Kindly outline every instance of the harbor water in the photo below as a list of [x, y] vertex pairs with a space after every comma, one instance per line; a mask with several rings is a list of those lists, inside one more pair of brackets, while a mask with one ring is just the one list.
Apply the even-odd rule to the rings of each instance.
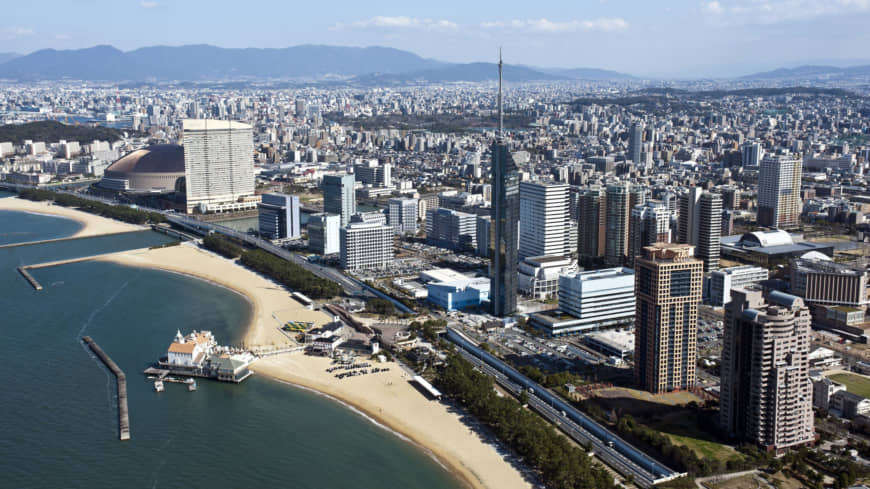
[[[82, 262], [30, 271], [45, 289], [37, 292], [15, 271], [16, 266], [164, 244], [169, 238], [147, 231], [128, 234], [0, 249], [0, 299], [4, 384], [0, 392], [0, 470], [4, 475], [0, 487], [173, 488], [407, 488], [436, 489], [461, 487], [459, 482], [427, 454], [350, 409], [327, 398], [255, 375], [240, 385], [201, 380], [195, 392], [189, 392], [184, 384], [166, 384], [165, 392], [157, 394], [141, 371], [165, 352], [176, 331], [211, 330], [221, 344], [238, 344], [251, 310], [246, 300], [230, 290], [182, 275], [99, 262]], [[15, 212], [0, 212], [0, 244], [57, 238], [77, 232], [79, 224], [55, 217]], [[82, 335], [91, 336], [127, 375], [131, 436], [128, 442], [119, 442], [115, 378], [80, 341]]]

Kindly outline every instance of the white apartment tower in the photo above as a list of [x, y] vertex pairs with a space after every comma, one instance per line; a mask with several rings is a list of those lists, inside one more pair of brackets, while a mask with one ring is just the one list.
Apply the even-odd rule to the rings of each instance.
[[201, 119], [184, 119], [183, 124], [183, 143], [184, 151], [187, 213], [191, 213], [195, 210], [221, 212], [256, 208], [258, 201], [254, 194], [255, 183], [253, 157], [254, 151], [252, 129], [250, 125], [232, 121]]
[[340, 230], [340, 258], [342, 268], [348, 270], [383, 269], [391, 263], [393, 258], [393, 228], [382, 224], [361, 222], [363, 223], [352, 223]]
[[764, 158], [760, 164], [758, 190], [758, 210], [757, 221], [760, 226], [764, 226], [783, 229], [789, 229], [798, 227], [800, 222], [801, 206], [800, 189], [802, 174], [802, 163], [801, 159], [789, 156], [771, 155]]
[[519, 186], [520, 200], [520, 226], [519, 255], [521, 259], [532, 256], [568, 256], [572, 251], [569, 247], [569, 229], [570, 220], [569, 197], [569, 185], [565, 184], [521, 182]]

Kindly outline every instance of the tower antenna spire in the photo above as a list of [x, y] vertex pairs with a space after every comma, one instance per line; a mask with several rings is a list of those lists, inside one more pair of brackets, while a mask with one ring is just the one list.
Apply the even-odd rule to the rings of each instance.
[[498, 66], [499, 74], [498, 97], [498, 115], [499, 119], [498, 132], [498, 137], [501, 138], [503, 133], [503, 120], [502, 97], [502, 72], [503, 68], [502, 55], [502, 50], [500, 46], [499, 51], [499, 62]]

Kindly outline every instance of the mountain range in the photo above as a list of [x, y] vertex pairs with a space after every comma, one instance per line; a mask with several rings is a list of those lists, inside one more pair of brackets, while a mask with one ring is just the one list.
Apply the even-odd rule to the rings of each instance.
[[[302, 45], [285, 48], [222, 48], [209, 45], [163, 46], [145, 47], [125, 52], [111, 46], [100, 45], [89, 48], [66, 50], [44, 49], [25, 55], [0, 52], [0, 79], [23, 81], [46, 80], [77, 80], [123, 82], [185, 82], [312, 81], [349, 83], [363, 85], [399, 85], [412, 83], [473, 82], [494, 81], [497, 77], [496, 65], [492, 63], [449, 63], [427, 58], [399, 49], [383, 47], [348, 47], [317, 45]], [[794, 68], [784, 68], [743, 76], [736, 79], [774, 82], [799, 81], [866, 80], [870, 75], [870, 65], [843, 68], [823, 65], [807, 65]], [[594, 68], [544, 68], [520, 65], [504, 65], [505, 80], [516, 82], [574, 80], [599, 81], [636, 79], [632, 75]]]
[[[102, 45], [90, 48], [70, 50], [43, 49], [24, 56], [0, 55], [0, 78], [24, 81], [65, 79], [111, 81], [206, 81], [227, 80], [336, 79], [367, 84], [400, 84], [416, 82], [477, 82], [497, 79], [497, 71], [493, 63], [448, 63], [421, 57], [413, 53], [392, 48], [378, 47], [359, 48], [316, 45], [303, 45], [281, 49], [223, 48], [207, 45], [191, 45], [175, 47], [161, 46], [147, 47], [125, 52], [111, 46]], [[505, 65], [505, 77], [511, 81], [560, 80], [582, 79], [589, 80], [630, 79], [630, 75], [604, 70], [592, 69], [548, 70], [516, 65]]]

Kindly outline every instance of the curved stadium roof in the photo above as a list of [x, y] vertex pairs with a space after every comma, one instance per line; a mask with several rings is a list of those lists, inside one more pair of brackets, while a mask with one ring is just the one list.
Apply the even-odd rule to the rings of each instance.
[[129, 153], [109, 166], [105, 171], [129, 174], [130, 173], [184, 173], [184, 152], [182, 146], [173, 144], [159, 144], [146, 147]]

